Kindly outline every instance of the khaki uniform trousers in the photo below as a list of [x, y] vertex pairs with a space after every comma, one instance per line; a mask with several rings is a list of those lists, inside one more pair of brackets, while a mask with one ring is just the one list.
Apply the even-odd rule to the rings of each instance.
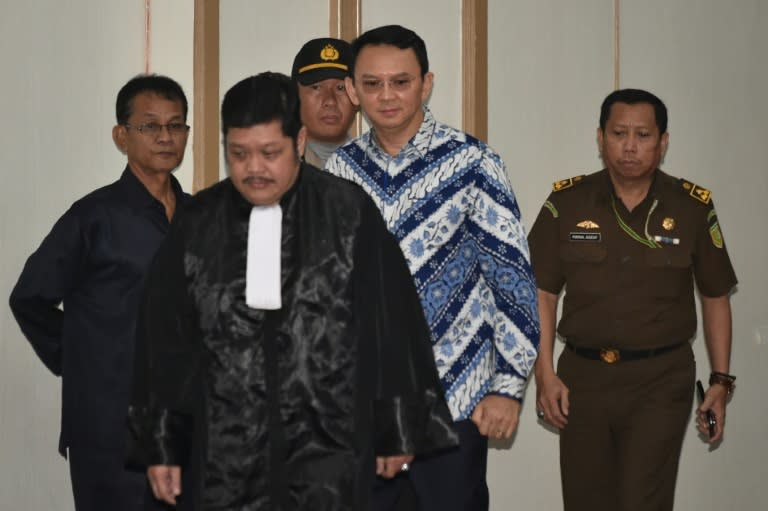
[[584, 358], [565, 348], [559, 359], [558, 374], [570, 391], [570, 408], [567, 426], [560, 433], [560, 456], [564, 511], [672, 511], [678, 465], [683, 438], [691, 415], [695, 375], [695, 364], [690, 343], [677, 349], [652, 358], [611, 364]]

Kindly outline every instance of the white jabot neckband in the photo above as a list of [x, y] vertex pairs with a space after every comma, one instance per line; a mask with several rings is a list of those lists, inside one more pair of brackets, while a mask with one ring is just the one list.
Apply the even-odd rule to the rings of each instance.
[[281, 308], [281, 233], [282, 211], [278, 203], [267, 206], [254, 206], [251, 211], [249, 221], [247, 248], [246, 279], [245, 293], [247, 306], [258, 309], [276, 310]]

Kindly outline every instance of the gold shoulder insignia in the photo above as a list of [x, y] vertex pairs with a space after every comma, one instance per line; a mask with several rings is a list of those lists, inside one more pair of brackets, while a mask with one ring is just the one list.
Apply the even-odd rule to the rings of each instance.
[[709, 204], [711, 200], [711, 191], [707, 189], [687, 181], [683, 179], [681, 179], [682, 188], [688, 193], [688, 195], [696, 199], [705, 204]]
[[584, 176], [580, 175], [575, 177], [554, 182], [553, 185], [553, 192], [557, 192], [571, 187], [581, 181]]

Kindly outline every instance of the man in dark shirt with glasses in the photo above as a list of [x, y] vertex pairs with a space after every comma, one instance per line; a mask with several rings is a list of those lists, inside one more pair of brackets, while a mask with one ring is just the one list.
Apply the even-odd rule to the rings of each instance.
[[172, 173], [182, 162], [189, 130], [186, 121], [188, 103], [180, 84], [169, 78], [156, 75], [140, 75], [127, 82], [118, 93], [116, 104], [117, 125], [111, 131], [117, 148], [127, 156], [127, 165], [119, 180], [78, 199], [58, 221], [37, 250], [30, 256], [10, 297], [10, 305], [20, 328], [46, 367], [62, 378], [62, 416], [59, 452], [68, 458], [76, 510], [142, 510], [152, 508], [144, 472], [125, 470], [123, 462], [124, 426], [133, 375], [134, 336], [139, 294], [147, 268], [167, 230], [176, 209], [186, 196]]

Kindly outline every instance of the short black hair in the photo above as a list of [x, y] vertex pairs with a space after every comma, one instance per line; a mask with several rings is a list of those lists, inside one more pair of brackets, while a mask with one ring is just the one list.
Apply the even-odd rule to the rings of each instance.
[[396, 47], [400, 49], [413, 49], [419, 62], [422, 77], [429, 72], [429, 63], [427, 53], [426, 45], [423, 39], [412, 30], [399, 25], [386, 25], [366, 31], [352, 42], [352, 59], [349, 72], [353, 80], [354, 78], [354, 71], [357, 59], [360, 53], [365, 46], [375, 46], [388, 45]]
[[284, 74], [272, 72], [264, 72], [242, 80], [228, 90], [223, 99], [221, 110], [221, 119], [222, 133], [225, 139], [230, 128], [244, 128], [267, 123], [277, 120], [281, 121], [282, 133], [292, 138], [296, 143], [302, 125], [300, 115], [300, 104], [297, 84]]
[[654, 108], [656, 124], [659, 130], [659, 134], [662, 135], [667, 131], [668, 117], [667, 109], [663, 101], [653, 94], [647, 91], [640, 89], [621, 89], [615, 91], [608, 95], [602, 103], [599, 122], [600, 129], [604, 132], [607, 121], [610, 116], [612, 106], [616, 103], [623, 103], [632, 105], [645, 103], [650, 105]]
[[116, 101], [116, 119], [118, 124], [123, 125], [127, 123], [133, 112], [133, 101], [136, 96], [142, 93], [149, 92], [156, 94], [166, 99], [174, 101], [179, 101], [182, 105], [184, 121], [186, 121], [188, 110], [188, 102], [182, 87], [174, 80], [166, 76], [154, 74], [140, 74], [131, 79], [122, 87], [118, 93]]

